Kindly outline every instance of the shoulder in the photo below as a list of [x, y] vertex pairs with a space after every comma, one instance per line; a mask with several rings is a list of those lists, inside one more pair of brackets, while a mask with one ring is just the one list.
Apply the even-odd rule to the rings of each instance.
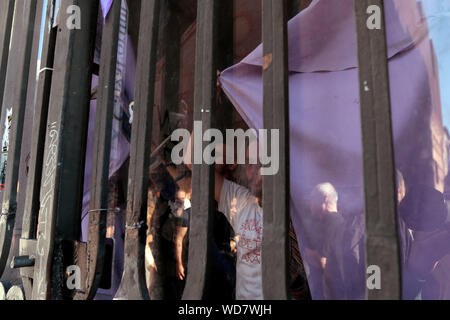
[[227, 193], [232, 194], [236, 196], [248, 197], [252, 197], [250, 191], [246, 188], [240, 185], [229, 180], [225, 179], [223, 185], [222, 194]]
[[232, 211], [236, 213], [241, 213], [242, 211], [255, 210], [262, 213], [262, 209], [260, 207], [258, 203], [258, 199], [252, 195], [250, 191], [246, 188], [229, 180], [225, 180], [224, 183], [221, 196], [221, 208], [228, 208]]

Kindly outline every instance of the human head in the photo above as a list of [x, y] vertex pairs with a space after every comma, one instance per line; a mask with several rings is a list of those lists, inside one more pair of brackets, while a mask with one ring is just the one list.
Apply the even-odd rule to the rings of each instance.
[[[247, 182], [247, 186], [251, 193], [260, 200], [262, 200], [262, 184], [261, 165], [258, 158], [258, 141], [256, 140], [254, 141], [250, 141], [250, 143], [246, 144], [245, 153], [245, 177]], [[235, 171], [238, 166], [238, 157], [237, 155], [239, 151], [236, 144], [234, 144], [234, 150], [230, 150], [231, 146], [223, 144], [223, 145], [218, 144], [216, 152], [218, 156], [223, 156], [223, 159], [226, 159], [227, 152], [234, 152], [234, 164], [216, 164], [216, 170], [226, 177], [225, 178], [229, 179], [233, 178]], [[220, 154], [221, 150], [223, 150], [223, 154]]]
[[403, 175], [400, 170], [397, 169], [396, 172], [397, 190], [397, 201], [399, 205], [405, 197], [406, 195], [406, 186], [405, 181]]
[[171, 209], [172, 214], [177, 217], [181, 217], [184, 211], [190, 207], [190, 194], [189, 194], [182, 190], [178, 190], [175, 197], [174, 201], [170, 202], [169, 205]]
[[252, 194], [257, 198], [262, 199], [262, 184], [261, 165], [258, 158], [257, 151], [256, 153], [257, 148], [254, 146], [259, 143], [256, 141], [252, 141], [249, 145], [246, 150], [246, 154], [245, 158], [246, 162], [246, 176], [248, 183], [248, 187]]
[[310, 197], [310, 205], [311, 211], [313, 215], [317, 215], [319, 216], [325, 213], [338, 213], [337, 207], [338, 197], [337, 191], [331, 183], [323, 183], [316, 186], [313, 190]]

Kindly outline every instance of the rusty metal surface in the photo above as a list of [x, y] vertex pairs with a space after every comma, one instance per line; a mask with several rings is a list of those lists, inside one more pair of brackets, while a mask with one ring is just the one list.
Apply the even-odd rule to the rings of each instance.
[[130, 161], [128, 184], [124, 266], [124, 271], [120, 286], [116, 295], [115, 300], [145, 300], [149, 298], [145, 277], [145, 251], [147, 206], [151, 144], [153, 112], [155, 97], [155, 82], [160, 10], [160, 0], [147, 0], [142, 2], [138, 52], [135, 97], [135, 107], [131, 138]]
[[[93, 299], [101, 278], [106, 232], [109, 164], [114, 87], [115, 78], [120, 10], [120, 1], [116, 0], [104, 26], [94, 149], [88, 244], [79, 242], [84, 165], [90, 91], [93, 48], [99, 1], [62, 0], [61, 13], [71, 4], [82, 6], [82, 30], [67, 30], [64, 19], [58, 28], [52, 28], [53, 0], [49, 0], [42, 55], [42, 69], [39, 73], [35, 111], [20, 251], [12, 266], [20, 269], [24, 288], [15, 288], [18, 297], [38, 299], [63, 299], [66, 295], [64, 287], [65, 266], [77, 262], [87, 271], [82, 290], [76, 293], [75, 299]], [[401, 297], [401, 276], [396, 224], [395, 164], [393, 154], [389, 86], [385, 30], [370, 30], [366, 27], [367, 7], [374, 4], [383, 8], [383, 0], [355, 0], [358, 34], [366, 207], [367, 244], [367, 264], [380, 266], [382, 273], [382, 290], [368, 291], [368, 299], [397, 299]], [[280, 169], [277, 175], [263, 177], [264, 232], [262, 252], [263, 288], [265, 299], [287, 299], [289, 278], [288, 266], [289, 184], [289, 105], [287, 55], [287, 18], [288, 0], [263, 0], [264, 86], [264, 128], [280, 130]], [[144, 0], [141, 5], [136, 90], [136, 108], [133, 126], [128, 190], [124, 273], [116, 299], [149, 299], [144, 273], [145, 225], [147, 211], [148, 185], [158, 37], [160, 25], [160, 0]], [[4, 18], [0, 22], [0, 101], [5, 119], [5, 103], [12, 102], [13, 114], [6, 188], [0, 219], [0, 275], [7, 263], [17, 204], [17, 190], [23, 125], [31, 60], [36, 8], [42, 6], [43, 0], [21, 2], [23, 10], [15, 11], [14, 58], [8, 57], [14, 4], [15, 0], [4, 0], [0, 5]], [[211, 268], [210, 253], [214, 204], [214, 167], [206, 165], [194, 165], [192, 178], [193, 190], [188, 277], [183, 299], [204, 299], [212, 285], [209, 272]], [[203, 122], [203, 130], [216, 126], [216, 70], [222, 68], [218, 51], [225, 45], [218, 33], [225, 26], [220, 23], [221, 8], [218, 0], [198, 0], [194, 120]], [[291, 16], [311, 1], [291, 0]], [[4, 101], [2, 85], [18, 87]], [[175, 106], [178, 98], [168, 90], [165, 99]], [[179, 88], [179, 79], [166, 79], [168, 87]], [[171, 65], [176, 72], [180, 62]]]
[[[3, 193], [3, 199], [0, 220], [0, 275], [3, 274], [9, 255], [14, 227], [17, 207], [17, 186], [18, 182], [24, 118], [26, 105], [27, 94], [33, 39], [35, 23], [37, 1], [30, 1], [23, 4], [23, 8], [17, 6], [14, 13], [14, 20], [18, 21], [18, 28], [13, 30], [12, 41], [17, 42], [17, 49], [15, 52], [16, 62], [14, 70], [16, 77], [15, 81], [11, 81], [7, 75], [6, 79], [7, 89], [14, 92], [11, 105], [3, 105], [2, 110], [12, 109], [12, 118], [11, 129], [9, 133], [9, 146], [6, 170], [5, 189]], [[8, 86], [14, 86], [9, 89]]]
[[98, 288], [102, 276], [106, 234], [106, 224], [108, 212], [109, 173], [112, 129], [112, 125], [114, 106], [116, 74], [121, 7], [121, 1], [115, 0], [106, 20], [103, 29], [98, 92], [98, 99], [96, 111], [93, 159], [91, 186], [88, 238], [87, 246], [80, 246], [81, 250], [87, 249], [86, 253], [77, 253], [78, 260], [77, 265], [83, 264], [84, 273], [83, 289], [73, 297], [77, 300], [93, 299]]
[[[188, 271], [185, 289], [183, 296], [183, 300], [201, 300], [205, 297], [211, 285], [210, 273], [211, 269], [211, 255], [212, 217], [214, 210], [214, 167], [206, 164], [193, 165], [192, 180], [192, 213], [190, 218]], [[195, 86], [194, 105], [194, 121], [202, 121], [203, 130], [214, 127], [214, 123], [216, 108], [216, 56], [217, 46], [216, 37], [218, 17], [218, 0], [199, 0], [197, 18]], [[197, 134], [203, 135], [203, 131]]]
[[[25, 201], [22, 219], [22, 230], [19, 253], [23, 256], [36, 256], [36, 238], [37, 224], [40, 202], [40, 188], [43, 162], [44, 146], [47, 129], [47, 119], [50, 94], [54, 53], [57, 29], [51, 27], [53, 20], [54, 1], [49, 1], [47, 5], [46, 12], [45, 26], [42, 46], [41, 59], [41, 65], [36, 86], [36, 97], [34, 109], [34, 118], [32, 131], [30, 158], [28, 164], [29, 168], [27, 180]], [[34, 267], [25, 267], [20, 269], [26, 297], [30, 300], [32, 293], [32, 280], [34, 273]]]
[[[31, 133], [34, 111], [34, 105], [37, 71], [41, 21], [40, 16], [43, 10], [44, 1], [37, 1], [36, 8], [36, 15], [31, 56], [29, 70], [29, 77], [26, 101], [26, 106], [23, 125], [20, 162], [17, 189], [17, 205], [14, 230], [13, 233], [7, 266], [11, 263], [13, 258], [20, 255], [20, 249], [19, 245], [22, 227], [22, 220], [24, 208], [27, 180], [27, 162], [31, 147]], [[17, 284], [20, 283], [20, 270], [6, 267], [1, 279]]]
[[34, 273], [33, 299], [62, 299], [66, 297], [65, 284], [65, 266], [72, 263], [70, 256], [63, 254], [63, 250], [73, 250], [80, 233], [80, 224], [86, 137], [87, 133], [88, 117], [91, 88], [91, 74], [98, 9], [98, 2], [69, 0], [62, 0], [60, 12], [67, 12], [67, 8], [71, 5], [78, 5], [83, 13], [81, 21], [81, 29], [69, 30], [64, 22], [59, 24], [55, 50], [54, 66], [47, 124], [47, 135], [45, 144], [44, 159], [41, 188], [41, 202], [38, 223], [39, 232], [37, 236], [36, 261]]
[[[275, 175], [263, 176], [263, 210], [264, 214], [262, 252], [262, 270], [264, 299], [277, 300], [284, 300], [288, 298], [288, 284], [289, 280], [288, 263], [288, 240], [290, 205], [289, 152], [289, 108], [287, 26], [287, 0], [263, 0], [263, 50], [265, 59], [263, 70], [264, 99], [263, 106], [264, 129], [278, 129], [280, 136], [279, 146], [280, 162], [279, 172]], [[268, 155], [273, 151], [268, 150]]]
[[[401, 274], [400, 255], [397, 232], [397, 216], [395, 170], [392, 131], [391, 107], [385, 26], [383, 0], [355, 0], [355, 10], [358, 46], [361, 118], [363, 146], [366, 228], [366, 266], [377, 265], [381, 270], [381, 290], [367, 290], [368, 299], [401, 299]], [[367, 24], [368, 15], [367, 8], [372, 4], [380, 7], [383, 21], [381, 29], [368, 29]]]
[[15, 0], [7, 0], [0, 3], [0, 42], [0, 106], [2, 105], [5, 82], [8, 62], [10, 47], [10, 40], [12, 28], [14, 8], [15, 4]]

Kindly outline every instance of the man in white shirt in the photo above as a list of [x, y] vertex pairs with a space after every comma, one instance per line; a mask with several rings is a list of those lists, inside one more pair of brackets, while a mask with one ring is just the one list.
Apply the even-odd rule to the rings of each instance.
[[[236, 279], [236, 300], [263, 300], [262, 285], [261, 250], [263, 231], [262, 186], [261, 165], [251, 161], [255, 155], [250, 154], [249, 150], [255, 150], [249, 146], [246, 151], [246, 165], [245, 170], [247, 181], [248, 189], [244, 187], [232, 182], [225, 178], [226, 173], [235, 169], [237, 165], [230, 165], [216, 164], [215, 169], [215, 199], [218, 204], [218, 210], [224, 214], [234, 231], [237, 239], [239, 239], [237, 246]], [[184, 163], [192, 170], [192, 136], [187, 148], [188, 152], [184, 157], [189, 160]], [[223, 147], [223, 159], [226, 159], [226, 145], [216, 146], [216, 151]], [[250, 143], [257, 143], [257, 141], [253, 141]]]
[[[219, 211], [223, 213], [230, 223], [239, 239], [237, 246], [236, 279], [236, 300], [263, 300], [262, 287], [261, 250], [263, 231], [263, 211], [261, 206], [262, 194], [262, 178], [260, 172], [261, 165], [252, 165], [248, 164], [246, 167], [246, 173], [249, 189], [227, 180], [220, 172], [220, 166], [216, 166], [215, 181], [215, 198], [219, 205]], [[246, 159], [249, 164], [247, 151]]]

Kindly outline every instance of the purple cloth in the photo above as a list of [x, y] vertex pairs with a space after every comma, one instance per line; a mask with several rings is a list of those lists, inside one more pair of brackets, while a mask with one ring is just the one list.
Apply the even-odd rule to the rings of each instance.
[[[93, 151], [93, 140], [95, 125], [96, 101], [91, 101], [88, 137], [86, 159], [84, 186], [82, 230], [82, 236], [81, 241], [87, 242], [87, 239], [89, 217], [88, 213], [89, 209], [92, 163]], [[113, 132], [113, 140], [112, 144], [114, 147], [114, 138], [117, 142], [117, 146], [111, 150], [110, 163], [110, 176], [112, 176], [123, 164], [129, 156], [130, 145], [128, 141], [121, 132]], [[127, 105], [134, 100], [134, 89], [136, 69], [136, 58], [130, 41], [128, 41], [127, 68], [125, 83], [125, 105]], [[92, 87], [96, 87], [98, 84], [98, 77], [94, 75]]]
[[103, 18], [106, 18], [111, 8], [113, 1], [114, 0], [99, 0], [101, 1], [101, 5], [103, 16]]
[[[89, 215], [92, 165], [93, 153], [93, 146], [95, 127], [96, 101], [91, 101], [86, 156], [84, 187], [83, 204], [82, 219], [81, 224], [82, 228], [81, 241], [86, 243], [88, 239]], [[120, 281], [123, 270], [124, 248], [123, 233], [124, 235], [124, 224], [125, 214], [123, 209], [122, 216], [116, 215], [114, 229], [114, 246], [112, 286], [109, 290], [98, 289], [95, 300], [111, 300], [120, 284]], [[121, 132], [114, 131], [113, 128], [109, 175], [110, 177], [120, 169], [129, 156], [130, 148], [129, 142]], [[125, 85], [124, 104], [127, 105], [134, 100], [134, 89], [136, 69], [136, 63], [134, 51], [131, 45], [131, 41], [128, 41], [127, 61]], [[98, 77], [94, 75], [92, 83], [93, 88], [98, 85]], [[112, 121], [119, 121], [115, 119]]]
[[[355, 20], [352, 0], [329, 1], [315, 0], [312, 4], [289, 22], [289, 38], [291, 165], [291, 215], [294, 227], [298, 236], [313, 299], [364, 299], [365, 286], [364, 251], [364, 210], [361, 132]], [[426, 20], [418, 8], [415, 0], [386, 0], [385, 5], [393, 123], [396, 163], [410, 186], [427, 182], [433, 188], [433, 171], [422, 157], [431, 157], [433, 146], [430, 137], [430, 121], [426, 127], [423, 119], [432, 120], [441, 108], [439, 95], [437, 70], [432, 66], [435, 61], [433, 48], [428, 36]], [[309, 196], [315, 186], [325, 182], [333, 183], [339, 194], [339, 210], [354, 227], [350, 240], [353, 259], [347, 259], [344, 254], [336, 260], [344, 259], [343, 278], [347, 279], [343, 288], [331, 288], [336, 290], [324, 290], [323, 273], [317, 271], [312, 257], [307, 254], [308, 250], [321, 247], [322, 243], [329, 240], [311, 221], [309, 214]], [[262, 110], [263, 101], [262, 62], [262, 46], [260, 46], [241, 62], [222, 72], [220, 81], [224, 91], [242, 117], [251, 128], [259, 129], [263, 127]], [[411, 285], [408, 279], [404, 280], [405, 288]]]
[[[121, 27], [119, 37], [119, 45], [117, 71], [121, 75], [120, 80], [115, 82], [116, 93], [120, 92], [120, 96], [115, 99], [113, 124], [112, 129], [110, 162], [109, 173], [110, 177], [120, 169], [129, 156], [130, 146], [128, 141], [123, 134], [121, 130], [122, 122], [118, 109], [127, 109], [128, 105], [134, 100], [134, 92], [136, 72], [136, 56], [129, 37], [127, 33], [127, 28]], [[115, 216], [114, 231], [113, 239], [109, 239], [114, 243], [111, 289], [105, 290], [99, 289], [95, 298], [97, 300], [112, 300], [120, 283], [121, 278], [123, 271], [124, 247], [124, 226], [125, 210], [122, 208], [121, 212]], [[93, 145], [95, 130], [96, 104], [97, 100], [90, 102], [90, 111], [86, 157], [83, 202], [81, 229], [81, 242], [87, 242], [88, 238], [89, 215], [91, 184], [91, 178], [93, 154]], [[97, 37], [96, 50], [94, 59], [97, 64], [100, 64], [101, 36]], [[103, 11], [105, 19], [113, 1], [101, 1]], [[97, 76], [93, 76], [92, 83], [92, 89], [97, 86], [99, 80]], [[99, 17], [98, 26], [98, 33], [101, 34], [103, 25], [101, 17]], [[122, 3], [123, 6], [122, 15], [127, 14], [126, 3]], [[121, 23], [127, 20], [121, 16]], [[123, 46], [123, 50], [119, 49]]]

